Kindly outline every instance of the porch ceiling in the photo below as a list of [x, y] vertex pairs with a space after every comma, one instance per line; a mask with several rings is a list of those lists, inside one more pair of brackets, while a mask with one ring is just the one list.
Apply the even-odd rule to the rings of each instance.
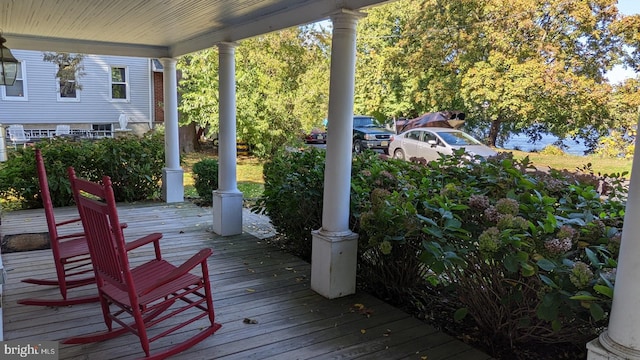
[[77, 0], [0, 0], [0, 29], [7, 40], [6, 46], [12, 49], [51, 51], [160, 58], [165, 57], [176, 57], [213, 46], [220, 42], [235, 41], [286, 28], [322, 20], [340, 9], [357, 10], [387, 1], [385, 0]]

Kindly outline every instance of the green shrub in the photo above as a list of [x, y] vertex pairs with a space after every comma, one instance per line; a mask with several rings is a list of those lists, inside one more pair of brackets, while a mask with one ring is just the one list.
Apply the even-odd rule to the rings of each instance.
[[[71, 141], [67, 139], [54, 139], [37, 143], [36, 147], [41, 149], [45, 163], [53, 206], [67, 206], [73, 203], [67, 172], [69, 166], [73, 166], [79, 176], [94, 181], [99, 181], [104, 173], [112, 178], [116, 200], [120, 202], [130, 202], [154, 198], [159, 194], [164, 160], [164, 143], [162, 137], [154, 133], [150, 133], [141, 138], [132, 136], [115, 139], [107, 138], [95, 141]], [[0, 197], [14, 199], [23, 208], [42, 207], [35, 165], [35, 154], [33, 148], [22, 148], [10, 153], [8, 160], [0, 165]]]
[[298, 152], [280, 152], [264, 165], [264, 172], [265, 183], [263, 195], [257, 202], [253, 210], [267, 213], [276, 231], [282, 235], [281, 241], [289, 251], [308, 261], [311, 259], [311, 231], [319, 229], [321, 222], [323, 198], [324, 166], [325, 151], [313, 148]]
[[[383, 159], [373, 152], [365, 152], [354, 156], [352, 169], [351, 200], [351, 218], [352, 230], [359, 234], [358, 247], [358, 285], [381, 298], [396, 304], [401, 304], [424, 283], [428, 269], [416, 255], [420, 252], [421, 240], [421, 224], [417, 217], [417, 209], [410, 189], [415, 188], [411, 183], [421, 175], [415, 170], [424, 168], [404, 161]], [[407, 190], [400, 193], [398, 189]]]
[[141, 138], [133, 135], [115, 138], [105, 138], [95, 143], [93, 159], [89, 167], [83, 168], [95, 181], [104, 174], [110, 176], [114, 187], [114, 193], [117, 201], [130, 202], [154, 198], [158, 197], [160, 193], [160, 184], [162, 177], [162, 170], [165, 165], [164, 152], [164, 141], [162, 135], [151, 131]]
[[562, 156], [566, 155], [564, 151], [559, 147], [554, 145], [548, 145], [539, 152], [544, 155], [557, 156]]
[[[6, 162], [0, 162], [0, 198], [2, 199], [4, 208], [15, 208], [17, 203], [21, 207], [26, 208], [33, 207], [34, 203], [38, 204], [38, 185], [35, 164], [35, 156], [31, 153], [27, 153], [21, 148], [16, 151], [10, 152]], [[11, 199], [11, 205], [5, 203]]]
[[[427, 317], [434, 305], [441, 309], [451, 309], [447, 323], [453, 320], [471, 322], [480, 341], [496, 348], [527, 346], [534, 344], [569, 344], [578, 353], [584, 350], [584, 342], [595, 337], [606, 323], [611, 304], [621, 231], [628, 188], [624, 184], [623, 174], [595, 175], [586, 169], [573, 173], [562, 171], [541, 172], [532, 167], [528, 159], [517, 161], [509, 154], [502, 154], [480, 163], [469, 162], [460, 154], [421, 164], [382, 159], [369, 151], [354, 157], [351, 184], [351, 228], [359, 234], [358, 284], [377, 295], [404, 307], [420, 310]], [[310, 256], [311, 231], [321, 227], [322, 189], [324, 154], [315, 150], [281, 154], [265, 166], [265, 191], [259, 207], [267, 212], [293, 252]]]
[[194, 186], [201, 200], [205, 204], [212, 204], [212, 194], [214, 190], [218, 189], [218, 172], [219, 168], [217, 159], [203, 159], [193, 165], [192, 169], [194, 177]]
[[[87, 142], [72, 142], [66, 139], [54, 139], [50, 142], [46, 141], [38, 143], [37, 147], [41, 149], [45, 163], [49, 185], [49, 189], [54, 206], [68, 206], [73, 204], [71, 191], [67, 173], [67, 167], [72, 166], [77, 169], [81, 169], [91, 163], [93, 158], [93, 146]], [[6, 199], [12, 198], [19, 207], [24, 209], [42, 207], [42, 200], [40, 196], [35, 161], [35, 153], [33, 148], [20, 148], [10, 153], [7, 161], [0, 166], [0, 195]]]
[[595, 337], [605, 323], [610, 307], [617, 253], [624, 211], [622, 191], [602, 197], [593, 185], [598, 179], [586, 174], [570, 175], [558, 172], [545, 173], [532, 171], [527, 161], [517, 162], [507, 154], [479, 164], [466, 163], [454, 157], [432, 162], [411, 176], [415, 180], [411, 187], [398, 181], [398, 186], [383, 199], [388, 212], [416, 207], [416, 218], [421, 222], [419, 258], [430, 268], [430, 282], [442, 289], [454, 289], [448, 301], [461, 304], [456, 319], [469, 315], [488, 342], [499, 344], [566, 343], [582, 346], [586, 340]]

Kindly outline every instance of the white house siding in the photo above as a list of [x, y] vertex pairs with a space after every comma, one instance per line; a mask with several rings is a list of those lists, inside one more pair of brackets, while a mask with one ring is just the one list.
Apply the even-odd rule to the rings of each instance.
[[[150, 60], [146, 58], [87, 55], [83, 58], [84, 75], [77, 79], [83, 90], [78, 91], [79, 101], [59, 101], [58, 96], [58, 84], [55, 77], [56, 65], [50, 62], [43, 61], [43, 53], [36, 51], [12, 50], [14, 57], [26, 63], [26, 85], [27, 101], [21, 101], [0, 99], [0, 125], [23, 124], [25, 129], [33, 128], [49, 129], [57, 124], [70, 124], [71, 128], [86, 129], [92, 124], [113, 124], [113, 129], [119, 128], [118, 123], [119, 116], [123, 111], [129, 118], [129, 124], [151, 126], [150, 91], [151, 77]], [[110, 66], [128, 67], [129, 100], [125, 101], [112, 101], [110, 95]]]

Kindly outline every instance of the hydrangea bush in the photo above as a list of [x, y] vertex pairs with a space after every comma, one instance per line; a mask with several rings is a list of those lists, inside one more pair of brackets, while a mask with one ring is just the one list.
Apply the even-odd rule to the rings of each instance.
[[[504, 153], [485, 161], [470, 159], [459, 153], [427, 163], [420, 158], [409, 162], [387, 159], [368, 152], [354, 156], [352, 167], [351, 229], [359, 235], [358, 284], [382, 298], [408, 308], [421, 308], [426, 313], [435, 302], [454, 308], [449, 319], [471, 324], [489, 345], [518, 347], [524, 344], [574, 344], [576, 349], [584, 349], [584, 343], [597, 335], [607, 323], [612, 298], [627, 190], [623, 174], [601, 175], [592, 173], [588, 165], [574, 171], [537, 171], [527, 159], [519, 161]], [[308, 154], [283, 155], [265, 166], [266, 196], [271, 199], [260, 202], [280, 232], [287, 238], [288, 228], [292, 227], [289, 243], [302, 239], [300, 228], [313, 229], [321, 225], [321, 213], [307, 211], [320, 206], [322, 198], [322, 167], [311, 163], [325, 160], [321, 153], [314, 151]], [[293, 225], [277, 220], [290, 218], [278, 214], [283, 212], [300, 214], [307, 226], [298, 221]], [[297, 244], [297, 248], [311, 248], [310, 237]], [[285, 211], [280, 206], [289, 194], [294, 194]], [[319, 180], [313, 183], [293, 181], [302, 177]]]
[[[416, 287], [421, 277], [433, 285], [453, 290], [451, 300], [461, 304], [454, 317], [457, 321], [470, 316], [488, 340], [507, 344], [540, 343], [568, 343], [581, 344], [595, 337], [606, 323], [610, 308], [625, 206], [626, 189], [621, 174], [600, 176], [583, 172], [537, 171], [527, 160], [517, 161], [510, 155], [502, 154], [485, 162], [467, 161], [459, 155], [426, 164], [419, 161], [413, 165], [390, 160], [379, 166], [375, 158], [366, 158], [366, 167], [354, 175], [353, 186], [356, 190], [371, 184], [370, 201], [354, 201], [355, 213], [361, 213], [358, 231], [361, 235], [361, 247], [368, 246], [362, 253], [375, 251], [393, 258], [395, 248], [412, 249], [402, 254], [413, 253], [427, 268], [416, 267], [413, 272]], [[366, 190], [354, 195], [355, 200], [366, 198]], [[366, 168], [382, 166], [386, 169], [377, 173]], [[391, 282], [392, 289], [399, 282]]]

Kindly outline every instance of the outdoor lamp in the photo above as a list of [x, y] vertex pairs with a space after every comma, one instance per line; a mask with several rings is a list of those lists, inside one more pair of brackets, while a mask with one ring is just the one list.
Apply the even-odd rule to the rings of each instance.
[[11, 52], [4, 44], [7, 40], [0, 34], [0, 85], [12, 86], [15, 82], [17, 74], [18, 60], [13, 56]]

